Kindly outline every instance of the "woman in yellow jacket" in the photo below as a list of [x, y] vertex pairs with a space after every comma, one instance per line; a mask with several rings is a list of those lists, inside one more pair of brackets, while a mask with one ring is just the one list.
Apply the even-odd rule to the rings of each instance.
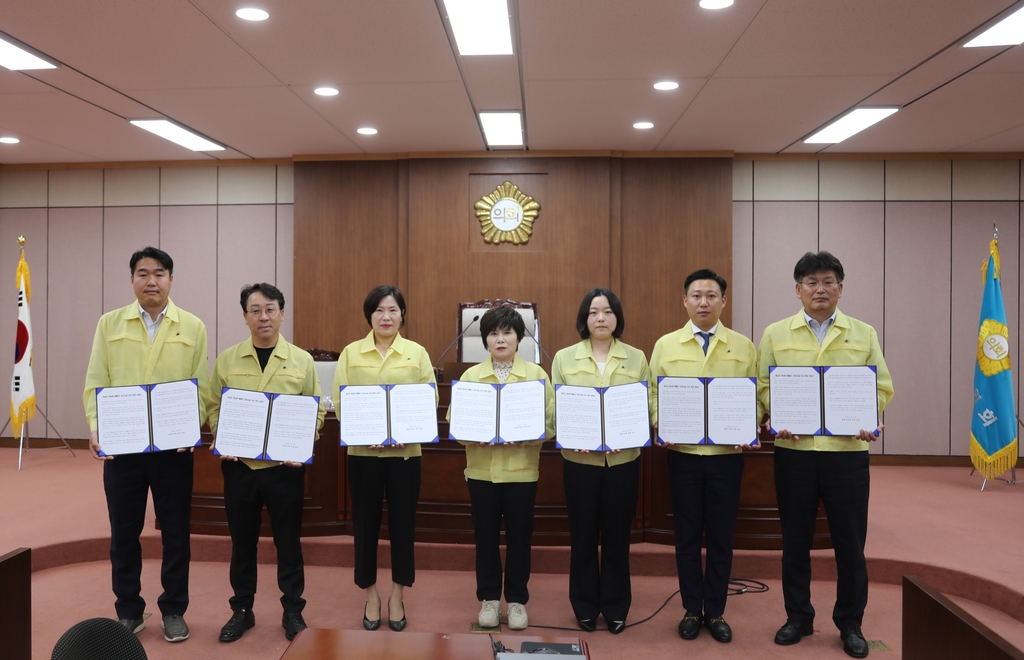
[[[612, 634], [622, 633], [631, 602], [629, 559], [630, 535], [638, 500], [640, 448], [605, 452], [563, 449], [563, 477], [571, 540], [571, 557], [569, 577], [569, 597], [580, 628], [589, 632], [595, 630], [597, 615], [602, 613]], [[607, 289], [595, 288], [584, 296], [577, 317], [577, 329], [583, 341], [557, 352], [552, 365], [552, 380], [557, 385], [600, 387], [647, 381], [651, 378], [648, 363], [643, 352], [620, 341], [625, 324], [621, 303], [615, 294]], [[597, 550], [600, 538], [600, 562]]]
[[[415, 577], [414, 554], [415, 513], [420, 490], [421, 450], [419, 445], [348, 447], [348, 477], [352, 500], [355, 576], [355, 583], [366, 591], [363, 625], [367, 630], [379, 629], [381, 621], [381, 599], [376, 587], [378, 535], [381, 526], [383, 499], [387, 498], [393, 584], [388, 604], [389, 627], [397, 632], [403, 630], [407, 622], [403, 598], [405, 587], [411, 587]], [[366, 337], [347, 346], [340, 355], [334, 378], [332, 396], [337, 411], [341, 385], [399, 384], [435, 382], [431, 360], [423, 347], [402, 337], [398, 331], [405, 322], [406, 306], [401, 292], [396, 286], [382, 285], [373, 289], [364, 300], [363, 312], [372, 330]]]
[[[530, 574], [531, 549], [540, 452], [544, 440], [495, 444], [461, 442], [466, 447], [467, 465], [465, 473], [468, 484], [476, 544], [477, 599], [483, 603], [477, 621], [483, 627], [497, 627], [501, 621], [500, 600], [503, 589], [502, 565], [499, 550], [502, 518], [505, 522], [506, 542], [506, 564], [504, 574], [504, 593], [508, 609], [508, 627], [517, 630], [527, 628], [528, 620], [525, 605], [530, 597], [527, 586]], [[545, 380], [546, 417], [545, 426], [547, 437], [553, 436], [554, 394], [550, 379], [540, 366], [523, 360], [516, 354], [517, 347], [525, 333], [525, 324], [522, 317], [513, 307], [503, 306], [489, 309], [480, 320], [482, 339], [491, 356], [463, 373], [462, 381], [494, 384]]]

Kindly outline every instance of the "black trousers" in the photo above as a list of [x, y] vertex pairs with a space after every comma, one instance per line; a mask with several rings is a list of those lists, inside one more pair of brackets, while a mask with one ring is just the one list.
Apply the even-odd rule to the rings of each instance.
[[477, 600], [500, 600], [503, 591], [502, 566], [500, 551], [501, 523], [504, 518], [506, 537], [506, 562], [504, 574], [504, 594], [506, 602], [525, 604], [529, 601], [528, 584], [531, 566], [531, 540], [534, 523], [534, 508], [537, 490], [537, 482], [494, 483], [480, 480], [469, 479], [468, 484], [476, 545]]
[[[722, 617], [725, 611], [733, 554], [733, 542], [744, 462], [742, 454], [702, 455], [690, 454], [669, 450], [667, 454], [676, 543], [676, 561], [682, 602], [686, 611], [701, 613], [708, 618]], [[702, 571], [701, 543], [703, 534], [707, 543], [706, 568]]]
[[234, 594], [229, 600], [231, 609], [252, 609], [257, 585], [257, 548], [264, 504], [268, 512], [278, 557], [277, 579], [282, 595], [281, 602], [285, 612], [302, 612], [306, 601], [301, 597], [304, 590], [304, 566], [300, 539], [302, 515], [305, 467], [278, 466], [255, 470], [240, 461], [223, 460], [221, 465], [224, 482], [224, 499], [227, 518], [232, 540], [232, 553], [229, 572], [230, 581]]
[[161, 570], [162, 593], [157, 600], [162, 615], [184, 615], [189, 603], [188, 588], [190, 553], [190, 518], [193, 477], [193, 454], [188, 452], [171, 451], [119, 455], [113, 460], [103, 461], [103, 479], [111, 530], [112, 589], [116, 597], [115, 608], [118, 618], [141, 619], [145, 610], [145, 602], [141, 595], [142, 558], [140, 536], [144, 526], [148, 495], [152, 491], [155, 513], [160, 524], [163, 550]]
[[[625, 621], [631, 604], [631, 591], [629, 557], [631, 531], [637, 505], [640, 457], [633, 461], [615, 466], [594, 466], [563, 460], [563, 478], [571, 541], [571, 556], [569, 578], [569, 599], [578, 620], [591, 620], [602, 614], [607, 621]], [[598, 559], [598, 545], [602, 550]]]
[[840, 630], [850, 624], [861, 625], [868, 596], [868, 580], [864, 550], [866, 540], [870, 477], [868, 451], [832, 452], [804, 451], [776, 448], [774, 455], [774, 473], [783, 539], [783, 593], [788, 620], [800, 624], [813, 623], [815, 612], [810, 600], [811, 567], [810, 558], [819, 499], [823, 503], [827, 516], [837, 567], [837, 597], [833, 612], [833, 621]]
[[352, 503], [354, 546], [355, 584], [364, 589], [376, 584], [378, 539], [382, 521], [382, 508], [385, 497], [388, 505], [388, 532], [391, 548], [392, 582], [411, 588], [415, 578], [414, 541], [416, 508], [420, 491], [421, 457], [395, 457], [387, 458], [348, 456], [348, 473]]

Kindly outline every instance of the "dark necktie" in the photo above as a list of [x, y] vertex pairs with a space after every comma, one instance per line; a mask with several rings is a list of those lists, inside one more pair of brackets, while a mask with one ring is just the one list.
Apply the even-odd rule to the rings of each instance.
[[706, 356], [711, 338], [714, 334], [709, 332], [704, 332], [698, 331], [696, 334], [702, 338], [703, 344], [702, 348]]

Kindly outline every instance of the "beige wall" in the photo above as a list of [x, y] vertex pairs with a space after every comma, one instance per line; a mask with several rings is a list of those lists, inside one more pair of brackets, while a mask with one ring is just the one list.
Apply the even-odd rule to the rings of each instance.
[[[824, 160], [820, 161], [738, 160], [734, 162], [734, 281], [730, 283], [734, 327], [758, 342], [766, 324], [799, 311], [791, 271], [799, 255], [808, 250], [830, 250], [844, 263], [846, 278], [840, 309], [876, 327], [895, 381], [896, 397], [885, 414], [886, 434], [872, 451], [893, 455], [968, 455], [973, 395], [973, 378], [982, 288], [980, 268], [987, 256], [993, 223], [998, 224], [1005, 300], [1013, 352], [1019, 347], [1021, 164], [1020, 160]], [[1014, 376], [1019, 401], [1019, 373]]]
[[[0, 346], [14, 347], [16, 296], [13, 277], [19, 253], [15, 237], [27, 237], [26, 256], [32, 275], [31, 309], [34, 345], [34, 374], [38, 403], [62, 435], [69, 438], [89, 437], [82, 407], [82, 388], [96, 322], [101, 314], [132, 302], [128, 263], [133, 251], [151, 244], [167, 251], [176, 262], [171, 297], [177, 305], [201, 317], [208, 329], [210, 366], [218, 353], [248, 336], [237, 297], [241, 285], [264, 280], [280, 286], [288, 303], [292, 301], [293, 259], [292, 166], [260, 166], [0, 171], [0, 271], [8, 285], [0, 288]], [[31, 435], [42, 437], [43, 421], [30, 422]], [[291, 319], [287, 314], [281, 332], [291, 339]]]

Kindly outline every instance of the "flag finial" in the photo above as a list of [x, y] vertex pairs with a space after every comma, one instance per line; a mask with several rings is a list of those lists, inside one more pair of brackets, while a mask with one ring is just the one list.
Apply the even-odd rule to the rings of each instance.
[[998, 240], [998, 229], [996, 223], [993, 223], [993, 240]]
[[20, 247], [24, 247], [25, 243], [26, 243], [26, 239], [23, 235], [19, 235], [17, 238], [18, 243]]

